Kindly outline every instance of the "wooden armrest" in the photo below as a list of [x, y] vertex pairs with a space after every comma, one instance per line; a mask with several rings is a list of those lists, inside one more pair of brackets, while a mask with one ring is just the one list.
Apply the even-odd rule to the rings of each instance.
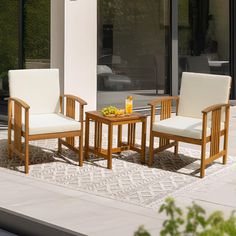
[[[30, 106], [24, 101], [18, 98], [13, 97], [9, 97], [8, 102], [8, 126], [9, 132], [12, 128], [12, 117], [13, 119], [12, 113], [13, 111], [12, 106], [14, 106], [14, 122], [13, 120], [14, 125], [14, 129], [15, 133], [17, 131], [21, 133], [22, 125], [22, 112], [21, 110], [23, 107], [25, 116], [24, 115], [25, 123], [24, 121], [25, 127], [25, 132], [28, 133], [29, 125], [29, 112]], [[18, 143], [21, 143], [21, 136], [18, 136]], [[14, 124], [16, 123], [17, 125]]]
[[87, 102], [80, 98], [80, 97], [72, 95], [66, 94], [60, 96], [63, 97], [64, 97], [72, 99], [80, 103], [82, 106], [87, 105]]
[[216, 110], [219, 109], [224, 108], [222, 107], [229, 108], [230, 105], [228, 103], [226, 104], [216, 104], [208, 107], [203, 110], [202, 111], [203, 114], [207, 114], [208, 113]]
[[[203, 116], [202, 131], [202, 136], [203, 142], [207, 143], [206, 142], [207, 130], [208, 114], [211, 113], [211, 142], [215, 143], [216, 141], [214, 140], [218, 140], [219, 143], [220, 136], [221, 136], [219, 131], [221, 131], [221, 122], [222, 108], [225, 108], [225, 115], [224, 126], [224, 130], [227, 136], [229, 124], [229, 107], [230, 107], [229, 103], [226, 104], [216, 104], [208, 107], [203, 110], [202, 111]], [[212, 148], [212, 143], [211, 145], [211, 150]]]
[[[87, 105], [87, 102], [86, 102], [82, 99], [79, 97], [73, 95], [65, 94], [60, 96], [60, 112], [62, 112], [62, 101], [63, 97], [65, 97], [67, 101], [66, 106], [66, 116], [71, 117], [69, 118], [75, 119], [75, 102], [78, 102], [80, 105], [80, 116], [79, 121], [83, 123], [84, 109], [84, 105]], [[83, 129], [83, 126], [80, 128]]]
[[179, 100], [179, 97], [177, 96], [169, 96], [165, 97], [160, 97], [153, 100], [148, 103], [148, 105], [153, 106], [155, 106], [163, 101], [172, 100], [177, 100], [175, 101]]
[[22, 100], [18, 98], [13, 97], [9, 97], [9, 99], [10, 103], [12, 101], [16, 103], [22, 107], [27, 110], [31, 108], [30, 107], [27, 103]]
[[167, 119], [171, 117], [172, 107], [172, 101], [176, 101], [176, 115], [178, 112], [178, 107], [179, 97], [177, 96], [169, 96], [167, 97], [160, 97], [156, 99], [155, 99], [148, 103], [151, 107], [151, 132], [152, 130], [152, 125], [155, 121], [155, 114], [156, 106], [159, 104], [161, 104], [161, 108], [160, 117], [161, 120]]

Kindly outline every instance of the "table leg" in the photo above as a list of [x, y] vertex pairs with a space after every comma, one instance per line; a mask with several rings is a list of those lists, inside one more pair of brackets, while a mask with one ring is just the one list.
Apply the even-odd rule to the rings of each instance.
[[98, 124], [98, 150], [101, 151], [102, 147], [102, 124], [100, 121]]
[[120, 147], [122, 142], [122, 125], [118, 125], [118, 135], [117, 146]]
[[84, 155], [86, 160], [88, 160], [89, 156], [88, 154], [90, 153], [88, 153], [89, 149], [89, 135], [90, 131], [89, 130], [90, 126], [89, 122], [90, 123], [89, 117], [87, 116], [86, 115], [86, 119], [85, 132], [85, 151]]
[[94, 130], [95, 128], [94, 135], [94, 150], [97, 150], [98, 148], [98, 123], [99, 122], [95, 121], [95, 125]]
[[135, 123], [133, 124], [132, 125], [132, 135], [131, 146], [134, 147], [135, 147], [135, 143], [136, 129], [136, 123]]
[[132, 129], [132, 127], [131, 129], [132, 125], [133, 124], [128, 124], [128, 138], [127, 143], [130, 147], [131, 143]]
[[108, 155], [107, 157], [108, 159], [107, 163], [107, 167], [108, 169], [112, 169], [112, 149], [113, 133], [113, 126], [114, 125], [110, 124], [108, 126], [108, 149], [107, 151]]
[[146, 143], [146, 123], [147, 119], [145, 118], [142, 122], [142, 135], [141, 150], [141, 163], [144, 164], [145, 164], [145, 159]]

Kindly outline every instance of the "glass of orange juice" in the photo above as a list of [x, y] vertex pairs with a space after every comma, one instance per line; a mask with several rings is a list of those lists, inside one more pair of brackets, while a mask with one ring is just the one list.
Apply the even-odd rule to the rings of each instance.
[[131, 97], [128, 97], [125, 101], [125, 108], [126, 114], [132, 114], [133, 106], [133, 101]]

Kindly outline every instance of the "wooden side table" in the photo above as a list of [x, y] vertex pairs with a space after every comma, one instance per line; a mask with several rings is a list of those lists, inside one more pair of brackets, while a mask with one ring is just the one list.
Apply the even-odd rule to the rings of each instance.
[[[144, 165], [145, 161], [146, 135], [146, 126], [147, 118], [145, 115], [138, 113], [134, 113], [128, 116], [118, 117], [106, 117], [102, 115], [100, 111], [93, 111], [89, 112], [86, 112], [86, 120], [85, 143], [85, 158], [89, 159], [89, 152], [107, 159], [107, 168], [112, 169], [112, 153], [118, 153], [124, 150], [133, 150], [139, 152], [141, 155], [141, 161]], [[142, 135], [141, 148], [137, 147], [135, 142], [136, 124], [140, 122], [142, 123]], [[107, 150], [102, 148], [102, 129], [104, 123], [108, 126], [108, 146]], [[94, 145], [93, 147], [89, 146], [90, 122], [95, 122], [95, 126]], [[113, 137], [113, 127], [118, 125], [118, 138], [117, 147], [112, 147]], [[122, 139], [122, 125], [128, 124], [128, 140], [125, 144]]]

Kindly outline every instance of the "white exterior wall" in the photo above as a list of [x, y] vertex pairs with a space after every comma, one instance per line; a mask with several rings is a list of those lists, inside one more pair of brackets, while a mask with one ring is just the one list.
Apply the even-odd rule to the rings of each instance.
[[59, 68], [60, 72], [60, 86], [61, 94], [65, 93], [64, 92], [64, 0], [51, 0], [51, 68]]
[[[60, 72], [60, 88], [62, 95], [64, 92], [64, 21], [65, 0], [51, 0], [51, 36], [50, 34], [51, 39], [50, 56], [51, 54], [50, 63], [50, 67], [53, 68], [59, 68]], [[6, 115], [1, 115], [0, 113], [0, 119], [5, 121], [9, 120], [8, 119]], [[1, 88], [1, 83], [0, 81], [0, 90]], [[96, 83], [96, 80], [94, 80], [94, 83]], [[38, 68], [37, 64], [35, 67]], [[26, 63], [26, 67], [27, 69], [27, 65]]]
[[97, 0], [65, 0], [65, 22], [64, 63], [64, 89], [65, 93], [74, 94], [79, 96], [85, 100], [88, 104], [85, 109], [88, 110], [92, 110], [96, 109], [97, 99], [97, 78], [96, 74], [97, 62]]
[[85, 110], [95, 110], [97, 105], [97, 77], [96, 73], [97, 63], [97, 0], [51, 0], [51, 68], [60, 68], [61, 90], [62, 93], [76, 95], [85, 100], [88, 104], [85, 108]]

